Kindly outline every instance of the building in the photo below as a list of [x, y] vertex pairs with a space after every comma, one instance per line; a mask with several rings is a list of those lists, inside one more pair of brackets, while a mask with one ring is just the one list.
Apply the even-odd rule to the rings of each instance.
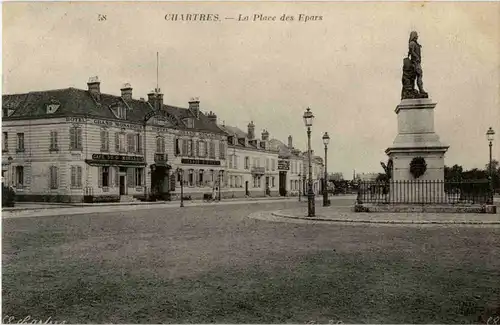
[[278, 150], [271, 149], [269, 138], [269, 132], [265, 129], [258, 140], [255, 133], [255, 126], [253, 121], [248, 124], [246, 133], [237, 127], [226, 125], [218, 125], [226, 133], [228, 141], [227, 163], [228, 195], [235, 197], [239, 197], [278, 196]]
[[[304, 157], [300, 150], [293, 147], [293, 141], [292, 136], [288, 136], [288, 144], [285, 144], [277, 139], [271, 139], [271, 147], [279, 151], [278, 160], [279, 182], [279, 192], [281, 196], [285, 196], [289, 195], [292, 196], [299, 195], [299, 192], [307, 174], [304, 173]], [[305, 193], [302, 189], [301, 193]]]
[[134, 198], [148, 199], [152, 197], [167, 199], [179, 197], [179, 189], [182, 182], [185, 195], [196, 197], [213, 190], [219, 179], [225, 177], [227, 142], [226, 135], [217, 126], [213, 118], [202, 113], [199, 108], [199, 101], [194, 99], [189, 102], [189, 109], [165, 105], [160, 88], [150, 92], [147, 100], [132, 98], [132, 86], [125, 84], [121, 89], [121, 96], [100, 93], [100, 80], [95, 76], [89, 80], [87, 90], [72, 88], [7, 95], [2, 95], [2, 175], [7, 183], [14, 187], [18, 200], [41, 201], [94, 202], [128, 200]]

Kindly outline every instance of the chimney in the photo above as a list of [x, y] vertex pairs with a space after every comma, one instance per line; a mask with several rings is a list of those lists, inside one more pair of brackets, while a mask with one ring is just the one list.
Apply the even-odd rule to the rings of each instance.
[[252, 120], [248, 125], [248, 139], [252, 140], [253, 139], [255, 138], [255, 126]]
[[293, 136], [289, 135], [288, 140], [288, 148], [291, 148], [289, 149], [293, 148], [293, 142], [292, 137]]
[[100, 82], [98, 76], [93, 76], [95, 77], [90, 77], [88, 83], [87, 82], [89, 94], [90, 93], [98, 102], [100, 99]]
[[192, 99], [188, 102], [189, 104], [189, 108], [195, 116], [196, 118], [200, 118], [199, 117], [200, 110], [199, 112], [200, 104], [200, 102], [198, 98], [198, 97], [194, 98], [190, 98]]
[[267, 130], [263, 130], [262, 134], [261, 135], [262, 140], [264, 141], [268, 141], [269, 139], [269, 132]]
[[209, 120], [210, 121], [215, 124], [217, 124], [217, 115], [211, 111], [209, 111], [211, 112], [207, 114], [207, 116]]
[[121, 96], [125, 101], [129, 101], [132, 100], [132, 88], [130, 84], [129, 83], [125, 83], [121, 89]]
[[158, 88], [157, 90], [156, 88], [157, 103], [158, 101], [159, 109], [161, 109], [162, 108], [164, 103], [163, 100], [163, 93], [160, 92], [162, 91]]

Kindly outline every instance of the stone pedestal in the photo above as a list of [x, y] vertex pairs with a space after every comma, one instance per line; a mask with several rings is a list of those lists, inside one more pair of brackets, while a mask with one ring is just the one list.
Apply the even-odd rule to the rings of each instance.
[[[449, 147], [443, 144], [440, 140], [434, 129], [434, 108], [438, 105], [428, 98], [424, 99], [404, 99], [395, 109], [398, 121], [398, 133], [391, 147], [386, 149], [386, 153], [393, 161], [392, 181], [429, 181], [444, 182], [444, 156]], [[406, 194], [399, 194], [403, 189], [391, 189], [391, 201], [395, 202], [414, 201], [427, 201], [426, 197], [435, 197], [436, 199], [445, 197], [444, 188], [436, 186], [428, 186], [427, 188], [416, 185], [411, 188], [405, 190], [405, 193], [414, 193], [409, 196]], [[427, 165], [427, 169], [425, 173], [416, 180], [410, 172], [410, 163], [414, 157], [421, 157], [425, 159]]]

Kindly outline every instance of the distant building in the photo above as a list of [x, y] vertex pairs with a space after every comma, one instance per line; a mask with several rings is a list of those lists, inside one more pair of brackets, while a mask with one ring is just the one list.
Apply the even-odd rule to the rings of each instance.
[[378, 173], [359, 173], [357, 174], [356, 175], [356, 180], [367, 181], [374, 181], [377, 179]]
[[255, 126], [252, 120], [247, 127], [247, 133], [238, 128], [227, 125], [219, 125], [219, 128], [226, 133], [228, 141], [227, 164], [228, 188], [229, 194], [235, 197], [254, 196], [278, 196], [278, 150], [271, 148], [269, 138], [269, 132], [264, 129], [259, 140], [255, 133]]

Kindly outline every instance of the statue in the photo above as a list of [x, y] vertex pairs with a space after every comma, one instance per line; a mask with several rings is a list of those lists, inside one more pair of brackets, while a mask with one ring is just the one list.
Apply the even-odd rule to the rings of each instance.
[[[428, 95], [425, 91], [423, 87], [423, 82], [422, 80], [423, 74], [421, 66], [421, 45], [417, 42], [418, 38], [418, 35], [416, 31], [412, 31], [410, 34], [409, 43], [409, 48], [408, 55], [403, 61], [402, 92], [401, 99], [414, 98], [428, 98]], [[415, 80], [416, 80], [418, 91], [415, 88]]]

